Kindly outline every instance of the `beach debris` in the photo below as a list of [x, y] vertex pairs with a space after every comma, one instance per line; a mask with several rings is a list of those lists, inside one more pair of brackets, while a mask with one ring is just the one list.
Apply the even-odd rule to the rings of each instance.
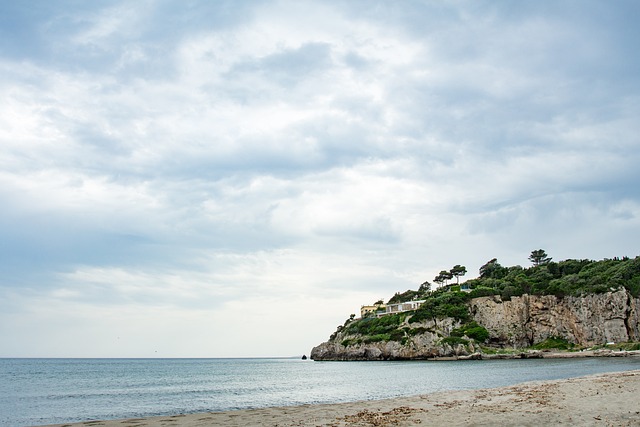
[[[352, 426], [366, 426], [381, 427], [397, 425], [410, 419], [412, 415], [421, 412], [427, 412], [427, 409], [418, 409], [405, 406], [401, 406], [385, 412], [376, 411], [372, 411], [365, 409], [354, 415], [348, 415], [344, 417], [339, 417], [337, 421], [343, 421]], [[411, 421], [415, 423], [420, 423], [421, 421], [417, 419]]]

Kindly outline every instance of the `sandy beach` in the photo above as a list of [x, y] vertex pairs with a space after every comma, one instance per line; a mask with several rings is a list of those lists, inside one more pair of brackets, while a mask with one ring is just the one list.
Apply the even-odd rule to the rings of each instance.
[[391, 426], [442, 425], [486, 426], [501, 425], [524, 426], [555, 425], [561, 424], [587, 426], [640, 426], [640, 370], [602, 374], [562, 380], [529, 382], [501, 388], [442, 392], [432, 394], [372, 401], [322, 405], [312, 405], [232, 411], [227, 412], [164, 416], [124, 420], [96, 421], [56, 425], [60, 427], [143, 427], [266, 426], [277, 427], [324, 426], [331, 427], [354, 426]]

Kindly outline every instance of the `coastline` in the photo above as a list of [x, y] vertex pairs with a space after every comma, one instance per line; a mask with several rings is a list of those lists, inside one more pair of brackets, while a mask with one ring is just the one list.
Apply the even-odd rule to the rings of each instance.
[[131, 419], [125, 420], [91, 421], [53, 425], [48, 427], [200, 427], [210, 426], [237, 427], [243, 426], [300, 427], [322, 426], [331, 427], [362, 426], [379, 426], [448, 425], [474, 425], [478, 426], [509, 425], [530, 426], [563, 424], [589, 426], [640, 426], [640, 407], [637, 402], [640, 391], [640, 369], [558, 380], [528, 382], [499, 388], [447, 391], [423, 395], [346, 403], [267, 408]]
[[546, 359], [589, 358], [594, 357], [640, 357], [640, 350], [620, 350], [600, 349], [599, 350], [565, 351], [531, 350], [509, 353], [498, 353], [494, 354], [478, 353], [474, 353], [470, 355], [466, 355], [446, 357], [439, 357], [426, 359], [432, 361], [472, 360], [488, 360], [511, 359], [535, 359], [539, 358]]

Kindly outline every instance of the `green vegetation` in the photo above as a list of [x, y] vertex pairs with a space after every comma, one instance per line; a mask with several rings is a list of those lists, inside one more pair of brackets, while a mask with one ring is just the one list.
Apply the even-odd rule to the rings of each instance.
[[469, 344], [469, 341], [460, 337], [456, 336], [450, 336], [443, 338], [440, 342], [443, 344], [448, 344], [452, 346], [456, 346], [460, 344], [465, 345], [465, 346]]
[[[421, 326], [414, 328], [414, 324], [434, 319], [453, 318], [463, 325], [453, 330], [450, 336], [442, 339], [442, 343], [467, 345], [470, 339], [479, 344], [486, 342], [489, 337], [488, 331], [482, 326], [473, 321], [468, 308], [469, 300], [479, 297], [498, 296], [504, 301], [524, 294], [537, 295], [553, 295], [559, 298], [606, 292], [625, 288], [635, 297], [640, 297], [640, 257], [606, 259], [599, 261], [570, 259], [555, 263], [542, 248], [531, 252], [529, 259], [533, 266], [526, 268], [519, 266], [503, 267], [495, 257], [481, 267], [477, 278], [468, 280], [461, 286], [457, 282], [467, 271], [465, 267], [458, 264], [448, 271], [442, 270], [435, 281], [442, 284], [456, 277], [457, 284], [442, 286], [433, 292], [428, 282], [422, 283], [417, 291], [409, 290], [402, 293], [397, 293], [389, 300], [389, 304], [420, 300], [426, 300], [418, 310], [376, 317], [374, 313], [362, 319], [354, 319], [353, 314], [329, 339], [334, 339], [339, 332], [344, 332], [342, 345], [346, 346], [364, 343], [396, 341], [405, 344], [414, 336], [425, 333], [427, 329]], [[575, 349], [573, 344], [559, 338], [550, 338], [532, 348], [537, 349]], [[470, 292], [462, 292], [461, 287], [466, 288]]]
[[440, 273], [434, 278], [434, 282], [441, 284], [447, 284], [448, 280], [451, 280], [454, 276], [456, 279], [456, 284], [459, 284], [459, 277], [464, 276], [467, 272], [466, 267], [458, 264], [448, 271], [444, 270], [440, 271]]
[[358, 321], [351, 323], [346, 329], [346, 333], [350, 335], [357, 335], [374, 336], [387, 334], [398, 329], [399, 325], [404, 322], [405, 318], [407, 317], [407, 313], [399, 313], [397, 314], [392, 314], [377, 318], [373, 317], [364, 318]]
[[363, 341], [363, 342], [368, 343], [385, 341], [391, 341], [391, 335], [386, 333], [382, 334], [378, 334], [366, 337]]
[[488, 330], [474, 321], [473, 321], [461, 327], [453, 330], [451, 333], [451, 336], [456, 336], [461, 337], [466, 336], [470, 338], [479, 343], [483, 343], [489, 338], [489, 334]]
[[529, 268], [517, 266], [505, 268], [500, 265], [495, 258], [484, 265], [480, 268], [480, 277], [465, 282], [472, 290], [471, 295], [475, 297], [479, 296], [500, 295], [503, 300], [508, 300], [512, 297], [525, 294], [540, 295], [554, 295], [561, 298], [567, 296], [577, 296], [596, 293], [602, 293], [623, 288], [627, 289], [635, 297], [640, 296], [640, 257], [605, 259], [600, 261], [584, 260], [569, 260], [554, 262], [544, 254], [534, 251], [536, 257], [531, 261], [535, 264]]
[[566, 350], [570, 350], [574, 348], [574, 344], [567, 341], [566, 339], [558, 337], [550, 337], [539, 343], [533, 346], [532, 349], [539, 350], [549, 349]]
[[515, 348], [501, 348], [485, 346], [480, 346], [481, 352], [484, 354], [490, 355], [499, 354], [512, 354], [520, 352], [520, 350]]
[[352, 345], [356, 345], [362, 343], [362, 339], [346, 339], [342, 341], [341, 344], [346, 347]]
[[380, 317], [381, 318], [367, 317], [355, 322], [344, 330], [347, 335], [359, 337], [345, 339], [340, 343], [344, 346], [354, 345], [362, 343], [367, 343], [393, 341], [398, 341], [404, 344], [412, 330], [409, 328], [400, 328], [407, 316], [407, 313], [399, 313]]
[[468, 321], [470, 317], [466, 303], [470, 298], [469, 293], [448, 291], [446, 288], [441, 288], [431, 294], [429, 298], [425, 300], [421, 307], [413, 313], [412, 317], [409, 319], [409, 323], [414, 323], [437, 318], [450, 317], [462, 321]]
[[458, 285], [459, 281], [459, 277], [463, 276], [467, 273], [466, 267], [459, 265], [455, 265], [450, 271], [451, 275], [456, 278], [456, 282]]
[[623, 343], [606, 344], [592, 347], [590, 350], [608, 349], [609, 350], [632, 351], [636, 351], [640, 350], [640, 342], [621, 342]]
[[405, 333], [406, 331], [407, 335], [412, 336], [423, 334], [427, 332], [433, 332], [435, 331], [422, 327], [418, 327], [416, 328], [405, 328]]
[[477, 343], [484, 343], [489, 337], [489, 333], [486, 328], [482, 327], [477, 322], [473, 321], [451, 331], [450, 335], [442, 339], [441, 343], [453, 346], [460, 344], [467, 346], [469, 343], [469, 339], [471, 339]]
[[431, 291], [431, 286], [427, 281], [421, 285], [417, 291], [412, 290], [408, 290], [402, 293], [398, 292], [388, 301], [388, 304], [392, 304], [410, 301], [421, 300], [426, 298], [430, 295]]
[[534, 266], [538, 266], [540, 265], [547, 264], [553, 259], [549, 257], [548, 257], [546, 253], [543, 249], [539, 249], [531, 252], [531, 256], [530, 254], [529, 259], [533, 264]]

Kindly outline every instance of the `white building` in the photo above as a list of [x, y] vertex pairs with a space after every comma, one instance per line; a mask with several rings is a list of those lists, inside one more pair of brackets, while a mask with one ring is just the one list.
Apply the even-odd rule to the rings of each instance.
[[393, 304], [387, 304], [386, 309], [386, 314], [400, 313], [401, 312], [410, 311], [418, 309], [426, 300], [421, 300], [419, 301], [412, 301]]

